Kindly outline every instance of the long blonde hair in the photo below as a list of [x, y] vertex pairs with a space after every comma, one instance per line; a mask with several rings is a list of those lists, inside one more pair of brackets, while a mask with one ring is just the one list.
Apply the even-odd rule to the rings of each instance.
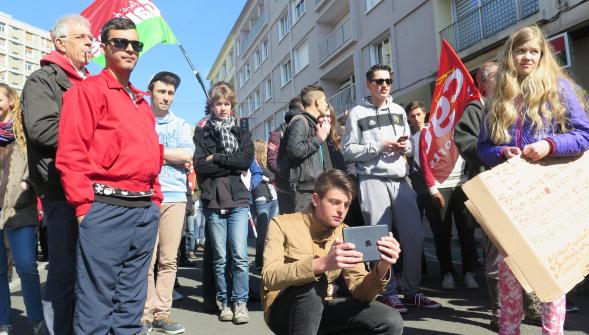
[[[499, 59], [499, 70], [497, 74], [495, 94], [491, 99], [487, 122], [487, 127], [490, 131], [490, 140], [496, 144], [503, 144], [512, 140], [508, 130], [518, 119], [515, 101], [518, 96], [522, 97], [522, 110], [531, 121], [535, 133], [545, 130], [555, 124], [560, 131], [565, 132], [569, 130], [566, 114], [567, 110], [560, 100], [559, 93], [558, 81], [562, 79], [568, 81], [574, 89], [582, 105], [586, 102], [586, 94], [561, 68], [554, 56], [553, 52], [540, 29], [536, 24], [521, 29], [513, 34], [507, 39]], [[541, 54], [537, 68], [519, 82], [518, 78], [518, 72], [513, 60], [513, 54], [515, 49], [528, 42], [534, 42], [538, 44]]]
[[12, 102], [12, 107], [10, 111], [9, 110], [9, 115], [13, 123], [13, 131], [15, 136], [15, 140], [17, 144], [26, 153], [26, 142], [22, 120], [22, 112], [20, 106], [20, 100], [17, 91], [4, 83], [0, 83], [0, 90], [3, 89], [6, 95]]
[[255, 159], [259, 165], [265, 168], [267, 168], [267, 143], [264, 141], [260, 140], [256, 140], [254, 143], [254, 155]]

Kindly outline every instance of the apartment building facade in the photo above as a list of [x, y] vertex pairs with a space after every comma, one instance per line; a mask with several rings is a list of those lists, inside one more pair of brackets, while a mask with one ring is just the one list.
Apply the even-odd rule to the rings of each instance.
[[[254, 138], [267, 139], [268, 133], [282, 122], [289, 100], [307, 84], [320, 84], [325, 90], [330, 101], [341, 117], [368, 94], [365, 84], [365, 72], [372, 65], [379, 63], [389, 64], [393, 70], [393, 96], [398, 103], [403, 104], [415, 99], [430, 103], [436, 77], [441, 39], [445, 38], [452, 44], [469, 69], [473, 71], [481, 64], [496, 57], [508, 35], [523, 26], [535, 23], [539, 24], [547, 36], [555, 38], [553, 44], [567, 69], [585, 88], [589, 88], [589, 67], [583, 65], [583, 60], [589, 57], [589, 2], [585, 0], [381, 0], [249, 0], [245, 5], [208, 77], [211, 82], [226, 80], [235, 83], [238, 99], [237, 114], [247, 119]], [[231, 66], [231, 71], [222, 65], [228, 62]]]
[[0, 82], [7, 84], [20, 92], [22, 89], [26, 80], [31, 73], [39, 68], [39, 64], [42, 57], [50, 52], [53, 47], [49, 32], [15, 19], [7, 13], [0, 12]]

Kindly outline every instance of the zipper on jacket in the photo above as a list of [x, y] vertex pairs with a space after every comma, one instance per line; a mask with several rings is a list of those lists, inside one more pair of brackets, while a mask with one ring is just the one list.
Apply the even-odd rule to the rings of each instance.
[[521, 149], [523, 149], [521, 145], [521, 129], [523, 125], [523, 100], [521, 95], [519, 95], [517, 101], [517, 130], [516, 137], [517, 135], [516, 142], [516, 146]]

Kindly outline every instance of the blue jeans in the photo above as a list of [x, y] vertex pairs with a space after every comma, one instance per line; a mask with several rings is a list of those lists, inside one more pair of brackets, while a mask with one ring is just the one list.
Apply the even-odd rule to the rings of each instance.
[[279, 209], [278, 200], [269, 200], [271, 201], [259, 200], [261, 201], [255, 200], [256, 226], [257, 230], [256, 249], [255, 262], [256, 266], [261, 267], [263, 263], [263, 258], [264, 242], [266, 235], [268, 224], [271, 219], [279, 213]]
[[6, 325], [10, 324], [10, 316], [11, 304], [9, 286], [7, 275], [7, 254], [4, 244], [4, 234], [7, 234], [10, 247], [13, 255], [16, 271], [21, 279], [22, 291], [28, 319], [32, 324], [43, 320], [43, 313], [41, 299], [41, 295], [39, 274], [37, 269], [36, 254], [37, 237], [35, 227], [31, 226], [26, 226], [9, 230], [0, 230], [0, 325]]
[[223, 214], [218, 210], [213, 209], [205, 211], [213, 249], [213, 267], [215, 275], [216, 295], [217, 300], [223, 303], [228, 303], [227, 290], [227, 280], [229, 277], [225, 270], [227, 262], [227, 249], [230, 253], [232, 284], [231, 302], [234, 303], [238, 301], [247, 302], [249, 293], [249, 263], [247, 249], [248, 219], [248, 208], [234, 208], [228, 210]]
[[204, 233], [205, 225], [206, 220], [203, 211], [202, 201], [198, 198], [194, 203], [194, 208], [195, 214], [191, 216], [187, 216], [186, 221], [185, 253], [190, 252], [195, 250], [197, 244], [204, 244], [205, 232]]
[[43, 308], [45, 321], [50, 334], [59, 335], [68, 335], [73, 334], [73, 318], [75, 299], [74, 295], [76, 271], [76, 245], [78, 237], [78, 225], [74, 210], [66, 201], [42, 199], [42, 204], [47, 224], [47, 235], [49, 250], [49, 265], [43, 300]]

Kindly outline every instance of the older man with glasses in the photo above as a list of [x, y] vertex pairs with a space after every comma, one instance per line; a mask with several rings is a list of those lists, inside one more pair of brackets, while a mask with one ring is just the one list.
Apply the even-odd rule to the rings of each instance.
[[359, 180], [361, 207], [366, 225], [385, 224], [396, 229], [403, 254], [403, 272], [401, 277], [404, 294], [404, 302], [397, 295], [397, 281], [393, 277], [383, 292], [383, 302], [402, 314], [407, 312], [406, 304], [420, 308], [435, 309], [441, 308], [440, 304], [430, 299], [420, 292], [422, 254], [424, 238], [424, 233], [416, 201], [416, 194], [407, 181], [409, 167], [405, 155], [411, 155], [410, 130], [404, 109], [393, 101], [390, 95], [392, 82], [390, 66], [380, 64], [372, 66], [366, 74], [366, 83], [370, 96], [366, 97], [364, 103], [353, 108], [347, 120], [343, 142], [343, 154], [347, 162], [356, 164]]
[[54, 162], [57, 148], [58, 127], [62, 105], [62, 96], [70, 87], [86, 78], [89, 74], [85, 67], [90, 62], [90, 54], [93, 37], [90, 32], [90, 24], [86, 18], [78, 15], [69, 15], [58, 20], [53, 29], [54, 50], [41, 60], [41, 68], [32, 73], [25, 83], [22, 95], [23, 123], [26, 137], [30, 179], [41, 199], [47, 222], [49, 257], [49, 267], [43, 300], [44, 318], [50, 334], [72, 334], [75, 273], [75, 248], [78, 232], [76, 219], [73, 208], [66, 203], [64, 191]]

